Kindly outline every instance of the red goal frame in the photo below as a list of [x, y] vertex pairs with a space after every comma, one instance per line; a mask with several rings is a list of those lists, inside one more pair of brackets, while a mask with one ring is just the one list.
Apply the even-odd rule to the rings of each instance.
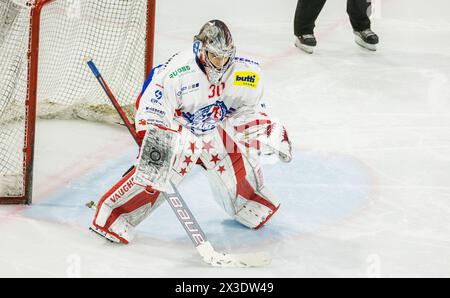
[[[37, 97], [38, 67], [40, 28], [41, 12], [44, 7], [50, 3], [59, 0], [37, 0], [30, 1], [28, 5], [31, 5], [29, 31], [29, 41], [27, 57], [28, 61], [27, 98], [25, 102], [25, 131], [23, 167], [24, 183], [24, 188], [25, 192], [23, 196], [17, 197], [0, 197], [0, 204], [32, 204], [32, 198], [34, 150], [36, 123]], [[145, 75], [147, 77], [150, 73], [153, 66], [154, 38], [155, 28], [156, 0], [147, 0], [147, 19]], [[146, 80], [143, 77], [143, 82]]]

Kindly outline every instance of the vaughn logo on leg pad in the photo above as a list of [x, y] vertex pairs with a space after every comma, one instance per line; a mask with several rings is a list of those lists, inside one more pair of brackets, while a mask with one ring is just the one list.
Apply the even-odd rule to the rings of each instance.
[[258, 85], [259, 80], [259, 76], [257, 73], [251, 72], [236, 72], [234, 75], [234, 85], [236, 86], [240, 86], [252, 88], [256, 88]]

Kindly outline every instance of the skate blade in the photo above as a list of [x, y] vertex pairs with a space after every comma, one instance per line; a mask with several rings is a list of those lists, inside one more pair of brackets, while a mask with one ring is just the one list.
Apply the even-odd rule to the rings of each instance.
[[121, 242], [120, 240], [110, 235], [109, 235], [102, 231], [96, 228], [91, 226], [90, 228], [89, 226], [89, 230], [94, 233], [94, 234], [103, 238], [104, 239], [105, 239], [111, 243], [113, 243], [120, 244]]
[[305, 52], [309, 54], [313, 54], [314, 50], [314, 47], [312, 47], [305, 45], [301, 44], [299, 40], [298, 39], [295, 43], [295, 46]]
[[367, 49], [371, 51], [376, 51], [377, 49], [376, 45], [369, 44], [363, 41], [359, 36], [355, 36], [355, 42], [360, 46], [363, 48]]

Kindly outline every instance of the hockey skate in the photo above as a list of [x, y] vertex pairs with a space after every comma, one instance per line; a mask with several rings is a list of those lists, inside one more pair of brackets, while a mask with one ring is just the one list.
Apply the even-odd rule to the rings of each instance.
[[362, 31], [354, 31], [355, 37], [355, 42], [360, 46], [367, 49], [372, 51], [376, 51], [377, 49], [376, 45], [379, 43], [379, 38], [370, 28]]
[[314, 48], [316, 45], [317, 44], [315, 36], [312, 34], [307, 34], [303, 35], [297, 36], [296, 43], [295, 41], [295, 46], [307, 53], [310, 54], [311, 54], [314, 52]]
[[[120, 235], [107, 230], [105, 230], [93, 223], [92, 223], [89, 228], [90, 231], [99, 236], [107, 240], [112, 243], [124, 244], [128, 244], [130, 242], [124, 238]], [[120, 218], [117, 220], [122, 223], [123, 231], [128, 232], [127, 230], [132, 230], [133, 228], [124, 219]], [[95, 210], [97, 209], [97, 205], [92, 201], [91, 201], [84, 205], [90, 209]]]
[[121, 241], [116, 237], [92, 225], [89, 228], [90, 231], [95, 233], [95, 234], [104, 238], [110, 242], [113, 243], [121, 243]]

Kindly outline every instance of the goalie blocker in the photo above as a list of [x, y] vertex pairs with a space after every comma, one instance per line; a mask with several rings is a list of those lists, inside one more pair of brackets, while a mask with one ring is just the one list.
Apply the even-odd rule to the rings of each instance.
[[[177, 186], [189, 172], [195, 164], [199, 164], [205, 169], [217, 202], [233, 218], [248, 228], [257, 229], [263, 226], [278, 209], [280, 205], [277, 199], [265, 187], [261, 171], [258, 164], [253, 160], [242, 154], [241, 148], [222, 126], [217, 128], [215, 133], [197, 136], [181, 126], [179, 131], [175, 131], [150, 125], [143, 143], [137, 167], [134, 168], [106, 193], [97, 204], [97, 210], [91, 229], [111, 241], [127, 244], [134, 238], [134, 228], [151, 214], [166, 199], [159, 193], [168, 186], [169, 180]], [[199, 185], [198, 191], [202, 193], [202, 186]]]

